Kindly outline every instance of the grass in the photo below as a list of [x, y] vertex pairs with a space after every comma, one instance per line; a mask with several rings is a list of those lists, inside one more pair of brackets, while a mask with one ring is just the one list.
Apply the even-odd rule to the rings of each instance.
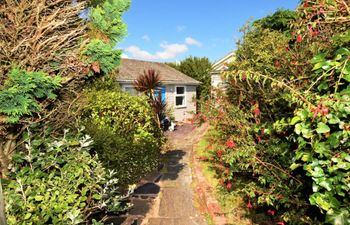
[[[228, 224], [233, 225], [248, 225], [252, 224], [251, 220], [247, 218], [248, 213], [245, 208], [244, 203], [239, 193], [239, 186], [243, 185], [245, 184], [237, 184], [232, 192], [228, 192], [219, 186], [219, 181], [216, 177], [216, 172], [212, 168], [210, 162], [202, 161], [200, 162], [202, 169], [203, 173], [210, 186], [212, 186], [215, 191], [215, 196], [219, 203], [223, 212], [228, 220]], [[209, 144], [206, 137], [204, 136], [197, 145], [196, 152], [197, 158], [202, 156], [206, 157], [210, 157], [210, 153], [208, 152], [207, 147]]]

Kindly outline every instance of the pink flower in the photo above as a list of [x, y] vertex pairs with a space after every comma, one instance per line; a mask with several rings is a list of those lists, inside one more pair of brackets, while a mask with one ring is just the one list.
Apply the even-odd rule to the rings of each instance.
[[232, 139], [228, 139], [226, 143], [227, 147], [231, 148], [235, 148], [236, 146], [236, 145]]
[[281, 66], [279, 61], [276, 61], [275, 63], [275, 67], [278, 68], [282, 67]]
[[269, 210], [268, 209], [267, 214], [273, 216], [275, 215], [275, 211], [273, 210]]
[[247, 206], [248, 209], [252, 209], [253, 207], [250, 201], [248, 201]]
[[232, 186], [232, 183], [230, 182], [228, 182], [226, 186], [227, 188], [227, 190], [231, 190]]
[[302, 42], [302, 36], [300, 35], [298, 35], [296, 41], [298, 43]]
[[280, 221], [276, 224], [279, 225], [284, 225], [286, 224], [282, 221]]

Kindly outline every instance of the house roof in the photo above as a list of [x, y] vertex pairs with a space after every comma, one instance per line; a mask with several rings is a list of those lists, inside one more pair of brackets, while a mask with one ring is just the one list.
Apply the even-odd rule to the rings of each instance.
[[216, 73], [224, 71], [227, 69], [227, 65], [235, 59], [235, 52], [231, 52], [213, 64], [212, 69], [212, 73]]
[[121, 63], [117, 76], [117, 81], [125, 83], [132, 82], [137, 79], [139, 75], [150, 69], [154, 69], [155, 71], [159, 71], [162, 83], [167, 84], [180, 84], [195, 85], [199, 85], [202, 83], [198, 81], [171, 67], [163, 63], [155, 62], [144, 61], [131, 59], [126, 59], [122, 58]]

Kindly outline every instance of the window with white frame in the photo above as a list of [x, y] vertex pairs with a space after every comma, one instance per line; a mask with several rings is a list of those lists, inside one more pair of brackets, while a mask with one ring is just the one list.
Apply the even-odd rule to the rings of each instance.
[[184, 86], [175, 86], [175, 107], [185, 107], [186, 105], [186, 87]]
[[125, 85], [124, 87], [123, 85], [123, 89], [126, 93], [127, 92], [131, 95], [135, 96], [138, 95], [138, 91], [133, 87], [135, 86], [129, 85]]

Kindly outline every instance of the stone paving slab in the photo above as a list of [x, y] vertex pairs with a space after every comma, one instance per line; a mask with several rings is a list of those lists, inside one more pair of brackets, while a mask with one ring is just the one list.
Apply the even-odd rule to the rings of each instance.
[[206, 225], [206, 223], [203, 219], [195, 218], [153, 218], [149, 220], [149, 225]]
[[132, 201], [133, 206], [129, 212], [127, 213], [130, 215], [146, 215], [147, 213], [150, 209], [152, 205], [152, 200], [146, 199], [132, 199], [131, 203]]
[[191, 190], [190, 189], [181, 187], [182, 188], [165, 188], [163, 191], [161, 198], [160, 207], [158, 215], [161, 217], [172, 217], [174, 218], [189, 217], [196, 214], [196, 212], [194, 206], [194, 202], [193, 202]]

